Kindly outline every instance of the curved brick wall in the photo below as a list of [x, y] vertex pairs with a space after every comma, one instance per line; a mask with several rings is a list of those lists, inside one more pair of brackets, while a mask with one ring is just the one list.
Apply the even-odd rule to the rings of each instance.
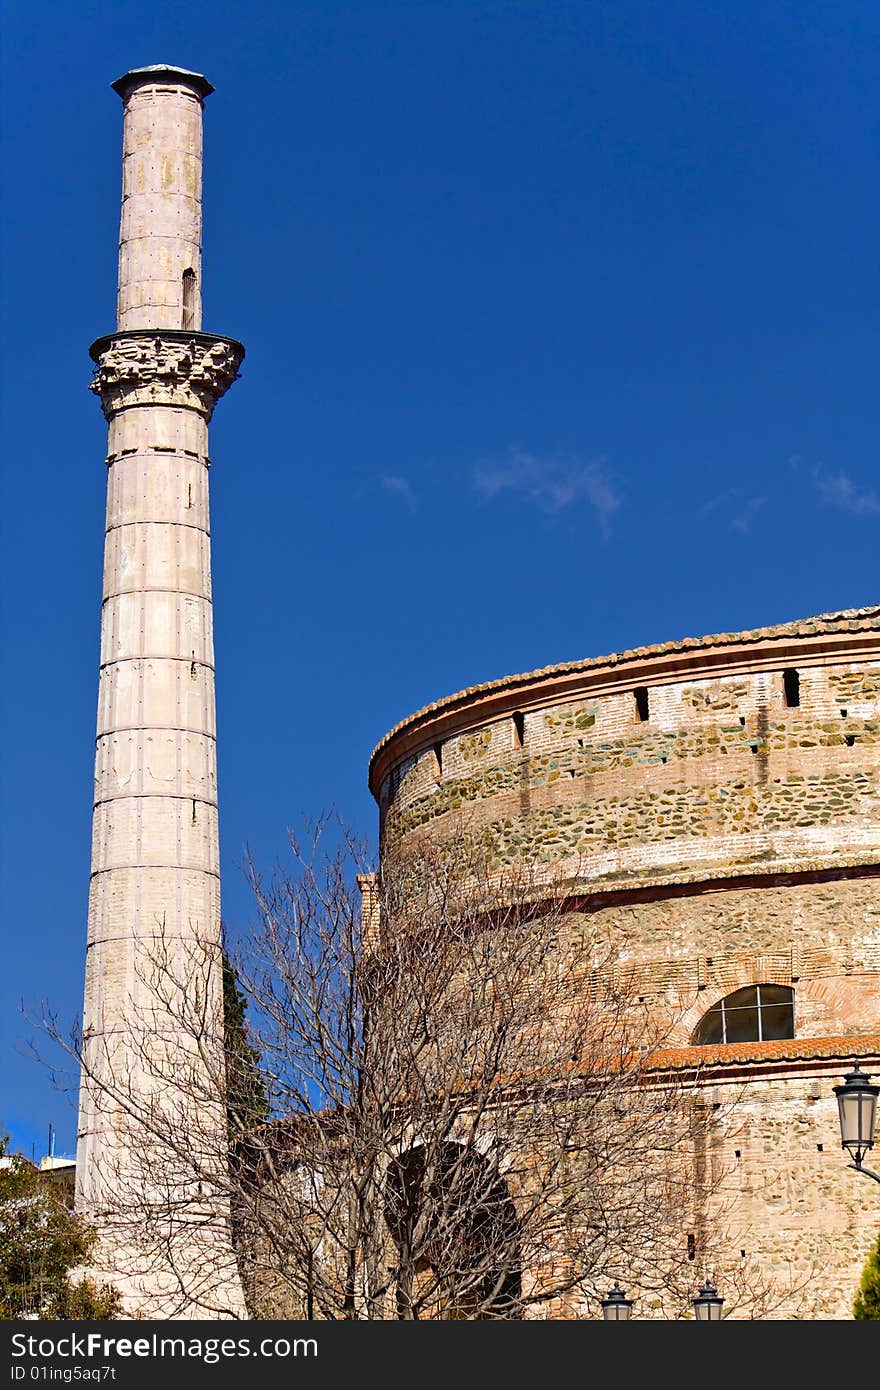
[[439, 702], [402, 723], [379, 745], [371, 761], [371, 786], [379, 802], [383, 861], [391, 859], [423, 835], [442, 840], [462, 825], [482, 839], [498, 867], [537, 859], [555, 876], [561, 869], [582, 887], [582, 911], [611, 915], [630, 962], [644, 966], [646, 1003], [653, 996], [683, 1013], [675, 1039], [686, 1044], [702, 1013], [721, 996], [754, 981], [796, 984], [797, 1034], [812, 1037], [880, 1032], [880, 728], [880, 609], [863, 609], [748, 633], [674, 643], [489, 683]]
[[[382, 860], [387, 864], [424, 836], [441, 841], [463, 826], [486, 844], [497, 867], [536, 861], [577, 884], [572, 933], [597, 912], [625, 943], [625, 958], [638, 971], [639, 1006], [675, 1020], [668, 1056], [676, 1067], [705, 1059], [706, 1050], [688, 1046], [699, 1019], [719, 998], [747, 984], [789, 984], [795, 993], [795, 1039], [788, 1043], [712, 1049], [712, 1073], [723, 1088], [733, 1063], [747, 1121], [733, 1157], [744, 1181], [742, 1214], [755, 1257], [769, 1273], [821, 1261], [824, 1287], [805, 1316], [847, 1318], [873, 1228], [864, 1213], [874, 1194], [847, 1168], [837, 1140], [833, 1090], [854, 1055], [877, 1070], [880, 1021], [880, 608], [832, 614], [758, 631], [687, 640], [511, 677], [446, 698], [403, 721], [377, 746], [370, 763], [370, 786], [379, 804]], [[786, 1315], [804, 1317], [803, 1298]], [[825, 1203], [807, 1200], [820, 1189]]]
[[[568, 667], [560, 677], [519, 677], [452, 698], [407, 721], [377, 749], [371, 764], [371, 784], [379, 802], [384, 849], [392, 852], [414, 834], [444, 835], [450, 822], [461, 820], [488, 836], [498, 864], [531, 857], [572, 866], [584, 882], [603, 889], [880, 862], [880, 616], [872, 609], [855, 623], [840, 619], [836, 651], [813, 635], [796, 638], [786, 626], [747, 645], [746, 634], [725, 646], [710, 638], [690, 647], [672, 671], [661, 647], [585, 665], [574, 683]], [[798, 671], [800, 704], [786, 707], [783, 671]], [[647, 705], [647, 718], [640, 718], [636, 690]]]

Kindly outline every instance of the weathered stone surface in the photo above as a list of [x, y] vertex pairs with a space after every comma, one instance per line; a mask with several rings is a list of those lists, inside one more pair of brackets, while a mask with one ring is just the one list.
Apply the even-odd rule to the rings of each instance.
[[[783, 1290], [776, 1317], [847, 1318], [876, 1225], [866, 1215], [874, 1193], [848, 1168], [840, 1147], [833, 1089], [856, 1056], [869, 1071], [880, 1065], [880, 612], [872, 607], [752, 632], [695, 639], [494, 681], [439, 701], [396, 727], [379, 745], [371, 762], [371, 785], [379, 805], [383, 864], [390, 864], [426, 836], [439, 844], [465, 830], [489, 855], [500, 876], [510, 865], [536, 865], [548, 884], [564, 877], [574, 905], [560, 947], [576, 952], [596, 917], [621, 946], [621, 968], [632, 970], [640, 1019], [671, 1029], [659, 1066], [701, 1068], [701, 1083], [734, 1109], [732, 1126], [720, 1131], [712, 1162], [736, 1197], [725, 1271], [732, 1283], [741, 1261]], [[761, 982], [794, 990], [795, 1038], [785, 1043], [697, 1047], [691, 1041], [703, 1015], [725, 995]], [[784, 671], [797, 671], [797, 704], [787, 704]], [[555, 1316], [594, 1316], [596, 1311], [561, 1303]], [[662, 1299], [640, 1303], [640, 1316], [663, 1316]]]
[[439, 835], [466, 816], [469, 828], [488, 837], [500, 866], [524, 857], [558, 864], [569, 859], [576, 874], [593, 885], [677, 882], [683, 879], [880, 861], [880, 708], [876, 692], [880, 660], [856, 667], [807, 666], [800, 669], [800, 706], [788, 710], [783, 703], [782, 670], [651, 686], [649, 720], [637, 720], [632, 690], [526, 711], [521, 747], [510, 715], [441, 743], [443, 775], [437, 778], [435, 743], [396, 762], [378, 788], [383, 838], [392, 847], [429, 825]]
[[[88, 1062], [80, 1093], [76, 1205], [96, 1222], [101, 1236], [94, 1271], [120, 1288], [128, 1312], [153, 1317], [245, 1314], [230, 1238], [228, 1202], [211, 1181], [211, 1165], [224, 1150], [219, 858], [208, 479], [207, 423], [215, 403], [234, 380], [244, 351], [237, 342], [200, 333], [201, 98], [211, 87], [199, 76], [161, 68], [135, 73], [115, 84], [126, 102], [118, 332], [93, 346], [95, 390], [109, 422], [106, 528], [84, 1027]], [[147, 1228], [151, 1211], [168, 1258], [148, 1261], [136, 1247], [137, 1221]], [[142, 1121], [149, 1109], [161, 1110], [174, 1144], [155, 1144]], [[205, 1026], [199, 1050], [176, 1019], [201, 1007]], [[163, 1206], [168, 1192], [183, 1194], [175, 1230]], [[196, 1175], [189, 1161], [202, 1154]]]
[[100, 397], [105, 416], [109, 419], [120, 411], [139, 405], [177, 406], [196, 410], [210, 420], [215, 403], [236, 379], [243, 352], [241, 346], [232, 340], [200, 334], [151, 333], [140, 330], [97, 341], [92, 350], [97, 365], [90, 388]]

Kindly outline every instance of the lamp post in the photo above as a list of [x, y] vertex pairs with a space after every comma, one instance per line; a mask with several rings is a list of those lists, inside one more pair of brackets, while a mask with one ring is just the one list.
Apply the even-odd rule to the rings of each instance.
[[870, 1077], [860, 1070], [859, 1062], [855, 1059], [852, 1072], [847, 1075], [843, 1085], [834, 1088], [838, 1104], [842, 1147], [848, 1151], [853, 1159], [850, 1167], [880, 1182], [880, 1175], [863, 1166], [862, 1161], [865, 1154], [873, 1147], [879, 1086], [871, 1084]]
[[724, 1300], [718, 1295], [717, 1290], [707, 1278], [699, 1293], [692, 1301], [696, 1320], [722, 1320], [722, 1307]]
[[601, 1302], [604, 1320], [630, 1320], [633, 1301], [626, 1298], [625, 1292], [620, 1287], [616, 1280], [614, 1286]]

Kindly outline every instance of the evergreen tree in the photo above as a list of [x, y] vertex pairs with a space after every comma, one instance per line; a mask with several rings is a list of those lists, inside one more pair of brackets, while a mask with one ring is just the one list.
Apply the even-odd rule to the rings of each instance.
[[247, 1001], [238, 984], [238, 971], [225, 951], [223, 957], [223, 989], [225, 1050], [227, 1081], [227, 1118], [229, 1137], [232, 1144], [244, 1139], [253, 1128], [267, 1121], [271, 1112], [262, 1073], [260, 1052], [250, 1042], [246, 1019]]
[[246, 1302], [251, 1313], [254, 1291], [248, 1264], [242, 1253], [242, 1221], [255, 1180], [254, 1158], [260, 1148], [252, 1149], [250, 1136], [270, 1118], [270, 1106], [262, 1073], [260, 1052], [250, 1042], [246, 1020], [247, 999], [239, 987], [237, 970], [224, 949], [223, 959], [224, 1048], [225, 1052], [227, 1129], [229, 1148], [229, 1168], [232, 1187], [230, 1204], [233, 1244], [236, 1251]]
[[854, 1302], [853, 1315], [856, 1320], [880, 1320], [880, 1235], [870, 1251], [861, 1279], [859, 1291]]
[[97, 1287], [91, 1280], [71, 1278], [71, 1271], [86, 1260], [96, 1238], [86, 1224], [72, 1210], [64, 1190], [41, 1173], [24, 1156], [7, 1154], [8, 1139], [0, 1135], [0, 1319], [11, 1320], [25, 1318], [94, 1320], [114, 1318], [119, 1313], [118, 1296], [110, 1286]]

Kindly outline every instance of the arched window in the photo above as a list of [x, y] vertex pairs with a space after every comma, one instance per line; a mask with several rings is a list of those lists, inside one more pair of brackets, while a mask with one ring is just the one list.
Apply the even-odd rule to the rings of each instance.
[[428, 1149], [418, 1145], [400, 1156], [389, 1168], [384, 1216], [398, 1252], [398, 1266], [394, 1272], [399, 1314], [421, 1319], [466, 1320], [521, 1318], [520, 1226], [506, 1181], [480, 1152], [452, 1142], [439, 1142]]
[[759, 984], [740, 989], [720, 1000], [704, 1015], [696, 1029], [692, 1039], [694, 1045], [717, 1044], [785, 1039], [794, 1037], [794, 992], [791, 988], [778, 985]]

